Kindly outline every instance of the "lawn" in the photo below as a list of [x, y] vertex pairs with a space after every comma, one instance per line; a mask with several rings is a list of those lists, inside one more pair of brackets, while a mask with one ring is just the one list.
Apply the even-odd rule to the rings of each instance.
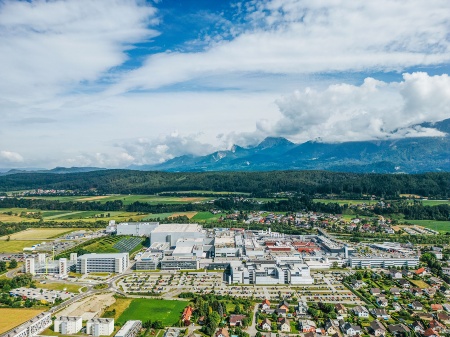
[[75, 284], [55, 283], [46, 283], [44, 284], [40, 283], [36, 283], [36, 287], [39, 288], [45, 289], [52, 290], [64, 291], [74, 293], [79, 293], [79, 289], [83, 286]]
[[19, 241], [15, 240], [17, 241], [0, 241], [0, 253], [14, 253], [23, 252], [23, 248], [33, 246], [33, 245], [42, 243], [42, 241]]
[[416, 286], [422, 289], [427, 288], [429, 288], [429, 285], [423, 281], [421, 280], [415, 280], [409, 279], [410, 282]]
[[449, 232], [450, 232], [450, 221], [445, 221], [425, 220], [405, 220], [405, 222], [425, 227], [442, 233]]
[[450, 205], [450, 200], [423, 200], [421, 201], [424, 206], [433, 206], [437, 205], [446, 204]]
[[160, 218], [161, 219], [165, 219], [172, 216], [174, 214], [172, 213], [157, 213], [155, 214], [149, 214], [145, 216], [142, 220], [144, 221], [148, 221], [148, 220]]
[[117, 322], [117, 320], [122, 314], [130, 305], [130, 304], [133, 300], [130, 298], [116, 298], [116, 299], [115, 303], [108, 307], [104, 312], [102, 316], [102, 317], [107, 318], [114, 318]]
[[19, 325], [41, 313], [44, 310], [33, 309], [29, 309], [7, 308], [0, 308], [0, 317], [3, 317], [0, 321], [0, 334], [5, 332]]
[[[26, 230], [12, 234], [10, 236], [10, 240], [44, 240], [54, 238], [58, 236], [78, 230], [79, 229], [73, 228], [70, 229], [66, 228], [31, 228]], [[7, 236], [2, 236], [4, 237], [0, 237], [0, 240], [6, 240]]]
[[144, 322], [150, 320], [154, 321], [161, 320], [164, 326], [174, 326], [179, 322], [182, 312], [188, 303], [187, 301], [148, 299], [134, 299], [129, 306], [118, 319], [117, 322], [122, 324], [129, 320], [140, 320]]
[[220, 213], [216, 214], [212, 214], [211, 212], [198, 212], [192, 219], [192, 220], [201, 221], [216, 220], [222, 216], [224, 214]]

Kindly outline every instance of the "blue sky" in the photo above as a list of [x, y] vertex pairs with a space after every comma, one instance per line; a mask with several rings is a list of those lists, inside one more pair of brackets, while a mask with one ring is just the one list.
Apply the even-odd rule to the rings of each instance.
[[20, 1], [2, 0], [0, 4], [0, 114], [0, 168], [74, 166], [126, 167], [130, 165], [158, 163], [183, 154], [201, 155], [237, 144], [250, 147], [268, 136], [284, 137], [298, 143], [313, 139], [329, 142], [436, 136], [443, 135], [432, 128], [419, 128], [417, 124], [450, 118], [450, 80], [448, 76], [450, 55], [450, 3], [445, 0], [404, 2], [395, 0], [371, 0], [360, 2], [345, 0], [262, 0], [255, 1], [159, 0], [107, 0], [95, 2], [88, 0]]

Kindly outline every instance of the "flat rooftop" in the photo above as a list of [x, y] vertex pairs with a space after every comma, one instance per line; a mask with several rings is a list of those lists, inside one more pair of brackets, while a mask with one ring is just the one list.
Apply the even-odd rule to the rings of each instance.
[[100, 254], [94, 253], [90, 253], [92, 254], [86, 254], [78, 257], [78, 259], [100, 258], [122, 258], [129, 255], [128, 253], [98, 253]]
[[202, 227], [197, 224], [161, 224], [155, 228], [152, 232], [153, 233], [161, 233], [180, 232], [200, 232], [202, 231]]

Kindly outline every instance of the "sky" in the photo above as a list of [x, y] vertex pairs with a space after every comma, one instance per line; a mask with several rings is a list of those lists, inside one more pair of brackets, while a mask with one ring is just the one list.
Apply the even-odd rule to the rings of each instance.
[[38, 0], [22, 1], [0, 0], [0, 168], [44, 168], [82, 166], [124, 168], [133, 165], [152, 165], [185, 154], [198, 156], [229, 148], [234, 144], [251, 147], [267, 137], [284, 137], [296, 143], [310, 141], [333, 142], [443, 136], [438, 130], [417, 126], [424, 122], [437, 122], [450, 117], [450, 2], [446, 0], [364, 0], [257, 0], [253, 1], [169, 0]]

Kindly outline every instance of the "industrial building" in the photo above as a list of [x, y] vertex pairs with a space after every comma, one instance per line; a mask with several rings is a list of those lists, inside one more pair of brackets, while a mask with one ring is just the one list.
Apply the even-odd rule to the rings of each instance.
[[348, 261], [348, 265], [353, 268], [357, 267], [364, 268], [378, 268], [401, 267], [417, 267], [419, 263], [419, 256], [409, 256], [389, 254], [376, 254], [372, 255], [366, 254], [368, 255], [353, 255], [349, 257]]
[[167, 242], [172, 247], [176, 246], [176, 242], [180, 239], [184, 239], [205, 238], [205, 232], [200, 225], [196, 224], [160, 224], [151, 232], [150, 236], [151, 244], [158, 242]]
[[130, 222], [128, 223], [119, 223], [116, 227], [116, 231], [117, 235], [125, 235], [140, 236], [138, 237], [145, 236], [150, 236], [153, 230], [159, 226], [159, 222]]
[[129, 266], [129, 253], [110, 253], [98, 254], [92, 253], [94, 254], [87, 254], [80, 256], [77, 260], [76, 269], [77, 273], [85, 274], [93, 272], [123, 273]]
[[54, 324], [54, 331], [65, 335], [68, 334], [73, 334], [77, 333], [81, 330], [82, 326], [82, 317], [80, 316], [60, 316], [55, 319]]
[[86, 333], [93, 336], [108, 336], [112, 334], [114, 330], [114, 319], [112, 318], [95, 318], [88, 320], [86, 324]]
[[142, 327], [142, 322], [139, 320], [131, 320], [126, 322], [116, 334], [115, 337], [136, 337], [139, 333]]
[[147, 251], [138, 257], [137, 256], [137, 260], [135, 264], [135, 270], [154, 270], [159, 269], [159, 265], [162, 258], [162, 254], [160, 253], [152, 253], [151, 251]]
[[181, 257], [165, 256], [160, 262], [161, 270], [195, 270], [199, 269], [199, 260], [195, 257]]

